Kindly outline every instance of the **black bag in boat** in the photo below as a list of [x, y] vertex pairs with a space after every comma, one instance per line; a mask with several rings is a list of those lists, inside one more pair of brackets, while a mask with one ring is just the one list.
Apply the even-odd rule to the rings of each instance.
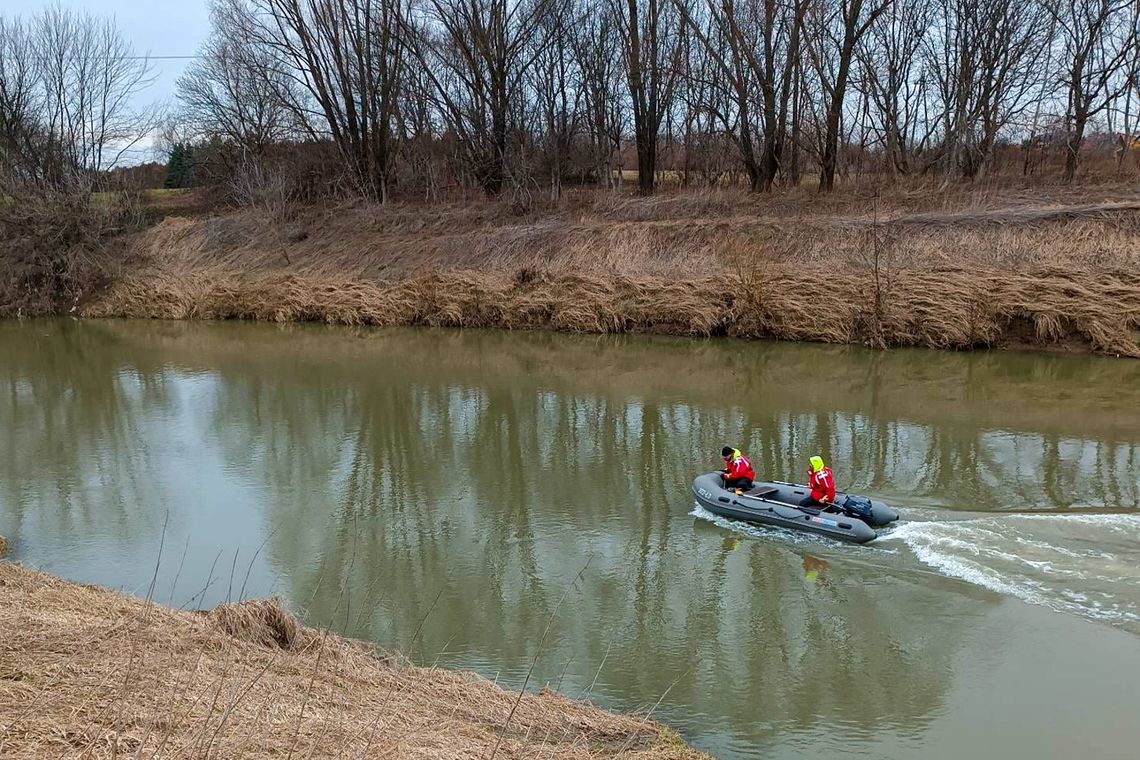
[[871, 500], [861, 496], [848, 494], [845, 497], [841, 506], [844, 512], [850, 515], [867, 521], [871, 520], [873, 513], [873, 508]]

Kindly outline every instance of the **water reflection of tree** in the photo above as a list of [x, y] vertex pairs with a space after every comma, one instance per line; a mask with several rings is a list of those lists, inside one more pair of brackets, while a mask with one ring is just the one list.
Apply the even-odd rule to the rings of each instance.
[[[600, 398], [665, 400], [670, 408], [710, 409], [701, 432], [716, 430], [715, 439], [702, 435], [701, 446], [735, 439], [766, 451], [755, 457], [775, 477], [801, 477], [805, 458], [816, 449], [833, 459], [840, 481], [896, 497], [922, 496], [925, 501], [987, 509], [1008, 505], [1008, 485], [1020, 477], [1023, 500], [1036, 508], [1087, 503], [1126, 506], [1137, 504], [1135, 480], [1126, 472], [1106, 483], [1099, 475], [1113, 472], [1111, 463], [1135, 457], [1136, 443], [1126, 422], [1129, 410], [1115, 389], [1140, 381], [1140, 370], [1131, 363], [1007, 354], [964, 355], [906, 351], [883, 354], [845, 347], [700, 343], [531, 335], [424, 333], [409, 341], [390, 334], [380, 339], [335, 341], [319, 330], [262, 329], [252, 350], [234, 351], [225, 340], [207, 341], [203, 355], [212, 354], [242, 375], [241, 363], [320, 372], [335, 383], [356, 384], [359, 375], [387, 362], [409, 371], [428, 356], [426, 371], [477, 388], [485, 377], [526, 378], [531, 389], [546, 389], [548, 399], [574, 398], [584, 386]], [[1043, 438], [1065, 444], [1039, 458]], [[703, 449], [686, 452], [694, 458], [714, 458]], [[239, 337], [227, 342], [249, 348], [249, 341]], [[1077, 399], [1079, 403], [1059, 407], [1058, 400]]]
[[80, 538], [94, 531], [151, 540], [154, 527], [162, 525], [162, 488], [158, 486], [146, 441], [151, 430], [171, 408], [170, 379], [149, 355], [136, 355], [112, 335], [67, 320], [0, 323], [0, 380], [9, 390], [0, 401], [0, 429], [5, 437], [0, 465], [0, 487], [5, 493], [0, 501], [15, 533], [30, 514], [52, 536]]

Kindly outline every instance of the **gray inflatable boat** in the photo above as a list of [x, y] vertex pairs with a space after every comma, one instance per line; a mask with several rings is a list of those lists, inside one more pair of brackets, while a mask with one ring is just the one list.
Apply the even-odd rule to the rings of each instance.
[[698, 476], [693, 482], [693, 493], [698, 503], [712, 513], [729, 518], [759, 524], [809, 532], [848, 542], [864, 543], [878, 536], [874, 529], [899, 519], [898, 512], [883, 503], [855, 495], [837, 493], [835, 505], [822, 509], [797, 506], [810, 492], [807, 486], [777, 481], [766, 482], [756, 481], [752, 489], [739, 496], [723, 487], [719, 473], [715, 472]]

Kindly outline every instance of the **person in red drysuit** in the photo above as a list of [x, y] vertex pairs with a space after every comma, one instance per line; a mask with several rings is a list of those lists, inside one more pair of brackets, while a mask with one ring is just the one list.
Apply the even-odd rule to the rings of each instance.
[[739, 495], [744, 491], [752, 488], [755, 474], [752, 464], [740, 451], [732, 447], [724, 446], [721, 453], [726, 466], [722, 473], [722, 478], [725, 488], [732, 489]]
[[810, 464], [808, 472], [809, 478], [810, 495], [801, 502], [801, 506], [827, 506], [834, 502], [836, 493], [833, 474], [830, 468], [825, 465], [823, 459], [818, 455], [810, 458]]

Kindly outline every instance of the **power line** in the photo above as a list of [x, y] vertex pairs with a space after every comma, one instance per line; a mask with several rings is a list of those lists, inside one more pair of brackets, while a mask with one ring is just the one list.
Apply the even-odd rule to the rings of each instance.
[[[199, 54], [191, 55], [142, 55], [120, 56], [95, 56], [88, 58], [84, 60], [104, 61], [113, 60], [149, 61], [158, 60], [190, 60], [204, 58]], [[29, 58], [39, 60], [51, 60], [51, 56], [39, 55], [26, 56]], [[14, 56], [7, 60], [17, 60]]]

